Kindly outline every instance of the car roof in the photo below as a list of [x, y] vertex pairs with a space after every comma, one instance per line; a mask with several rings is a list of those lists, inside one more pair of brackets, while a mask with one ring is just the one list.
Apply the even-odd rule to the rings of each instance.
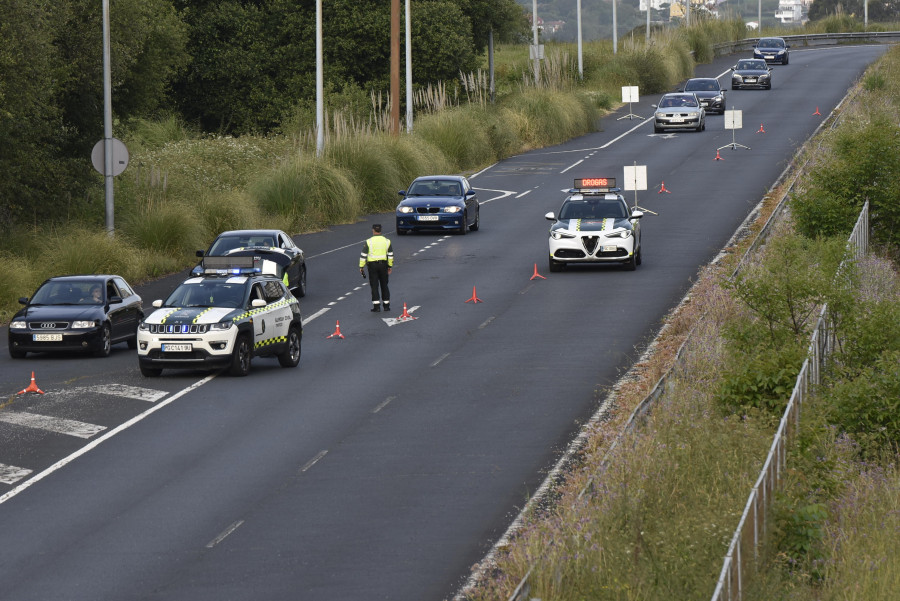
[[221, 232], [216, 238], [233, 235], [242, 236], [263, 236], [267, 235], [272, 236], [279, 234], [287, 234], [281, 230], [271, 229], [242, 229], [240, 230], [232, 230]]
[[54, 276], [44, 281], [94, 281], [101, 282], [114, 277], [120, 278], [124, 280], [121, 276], [109, 274], [86, 274], [82, 275], [72, 275]]
[[694, 96], [694, 92], [690, 91], [691, 92], [676, 92], [664, 94], [663, 98], [664, 97], [692, 97]]
[[777, 41], [784, 42], [783, 38], [779, 37], [766, 37], [764, 38], [760, 38], [758, 43], [766, 42], [770, 42]]
[[461, 181], [465, 178], [463, 176], [455, 175], [431, 175], [427, 176], [421, 176], [414, 178], [413, 182], [421, 180], [442, 180]]

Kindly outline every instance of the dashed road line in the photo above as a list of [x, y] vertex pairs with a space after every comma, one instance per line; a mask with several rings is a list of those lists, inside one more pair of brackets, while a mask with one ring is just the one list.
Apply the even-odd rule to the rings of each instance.
[[372, 413], [377, 413], [391, 402], [396, 399], [396, 396], [389, 396], [386, 400], [381, 403], [376, 407], [372, 410]]
[[228, 536], [244, 523], [244, 520], [238, 520], [232, 524], [216, 537], [206, 545], [206, 548], [212, 548], [224, 540]]
[[311, 468], [325, 456], [328, 452], [328, 450], [322, 450], [312, 459], [303, 466], [300, 471], [301, 473], [305, 472]]

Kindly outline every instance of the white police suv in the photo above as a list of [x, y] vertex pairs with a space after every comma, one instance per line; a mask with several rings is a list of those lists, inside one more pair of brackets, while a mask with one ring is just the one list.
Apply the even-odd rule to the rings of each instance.
[[546, 213], [545, 218], [553, 222], [549, 234], [549, 268], [551, 272], [559, 272], [568, 264], [620, 263], [631, 271], [641, 264], [641, 233], [639, 221], [644, 212], [637, 210], [631, 210], [618, 189], [614, 178], [579, 178], [574, 181], [574, 188], [570, 190], [558, 213]]
[[159, 376], [163, 369], [195, 369], [212, 370], [227, 368], [232, 376], [248, 375], [252, 356], [275, 356], [283, 367], [298, 366], [301, 352], [302, 323], [299, 303], [278, 276], [260, 273], [259, 267], [253, 267], [253, 257], [206, 257], [204, 261], [202, 274], [188, 279], [178, 286], [165, 301], [157, 300], [152, 303], [155, 310], [139, 324], [137, 338], [138, 359], [141, 372], [146, 377]]

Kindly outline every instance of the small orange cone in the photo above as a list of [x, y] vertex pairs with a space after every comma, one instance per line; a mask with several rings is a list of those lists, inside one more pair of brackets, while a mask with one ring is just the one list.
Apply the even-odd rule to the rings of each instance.
[[476, 288], [477, 287], [473, 286], [473, 290], [472, 297], [464, 302], [467, 302], [465, 303], [471, 302], [476, 303], [481, 302], [485, 302], [483, 301], [477, 297], [476, 292]]
[[724, 160], [720, 155], [720, 153], [718, 149], [717, 148], [716, 158], [715, 156], [714, 160]]
[[[530, 279], [530, 280], [534, 280], [535, 278], [546, 279], [546, 277], [541, 275], [538, 272], [537, 265], [538, 264], [534, 263], [534, 272]], [[473, 289], [473, 293], [474, 295], [474, 291]]]
[[403, 309], [402, 313], [398, 318], [398, 319], [403, 320], [413, 320], [417, 318], [415, 317], [414, 317], [408, 313], [406, 304], [404, 301], [403, 305]]
[[762, 122], [759, 129], [756, 133], [766, 133], [764, 129]]
[[333, 338], [337, 338], [344, 339], [344, 335], [341, 333], [339, 321], [340, 320], [336, 321], [336, 329], [334, 333], [327, 337], [328, 339]]
[[815, 112], [814, 111], [813, 116], [817, 115], [821, 116], [821, 113], [819, 112], [819, 108], [817, 105]]
[[32, 371], [31, 376], [31, 381], [29, 385], [24, 389], [18, 392], [17, 394], [22, 394], [32, 392], [40, 394], [44, 394], [44, 391], [43, 391], [37, 387], [34, 374], [34, 371]]
[[670, 192], [665, 186], [664, 181], [662, 181], [660, 189], [658, 192], [659, 193], [670, 193]]

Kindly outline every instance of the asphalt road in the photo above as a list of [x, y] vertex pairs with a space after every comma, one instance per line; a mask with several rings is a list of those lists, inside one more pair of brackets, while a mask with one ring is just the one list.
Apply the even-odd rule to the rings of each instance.
[[[309, 295], [301, 302], [306, 321], [300, 367], [283, 370], [274, 359], [256, 359], [248, 378], [170, 371], [153, 380], [140, 377], [134, 352], [119, 344], [109, 358], [28, 356], [24, 361], [0, 355], [0, 496], [0, 600], [82, 600], [436, 600], [451, 597], [532, 494], [583, 423], [597, 410], [606, 389], [632, 364], [688, 288], [700, 267], [715, 256], [786, 166], [792, 156], [884, 47], [842, 47], [792, 52], [790, 66], [776, 66], [773, 90], [728, 92], [729, 108], [742, 110], [744, 129], [726, 132], [721, 116], [708, 116], [707, 132], [653, 135], [651, 122], [619, 118], [629, 108], [603, 119], [600, 132], [504, 161], [471, 178], [482, 200], [482, 230], [463, 236], [392, 236], [393, 215], [374, 215], [363, 222], [297, 238], [309, 261]], [[638, 192], [638, 204], [659, 214], [643, 218], [643, 264], [634, 272], [607, 267], [547, 271], [547, 212], [557, 210], [574, 177], [623, 176], [623, 166], [646, 165], [651, 189], [663, 182], [670, 193]], [[370, 312], [367, 282], [360, 280], [355, 261], [376, 219], [393, 239], [396, 261], [391, 283], [395, 317], [405, 302], [415, 320], [398, 323]], [[178, 283], [169, 278], [139, 288], [147, 306]], [[734, 57], [698, 67], [697, 76], [724, 76]], [[643, 97], [630, 111], [647, 117], [657, 97]], [[29, 383], [31, 371], [44, 394], [15, 395]], [[22, 414], [57, 419], [23, 425]], [[339, 320], [344, 339], [330, 338]], [[733, 141], [751, 148], [721, 149]], [[545, 279], [531, 279], [535, 264]]]

